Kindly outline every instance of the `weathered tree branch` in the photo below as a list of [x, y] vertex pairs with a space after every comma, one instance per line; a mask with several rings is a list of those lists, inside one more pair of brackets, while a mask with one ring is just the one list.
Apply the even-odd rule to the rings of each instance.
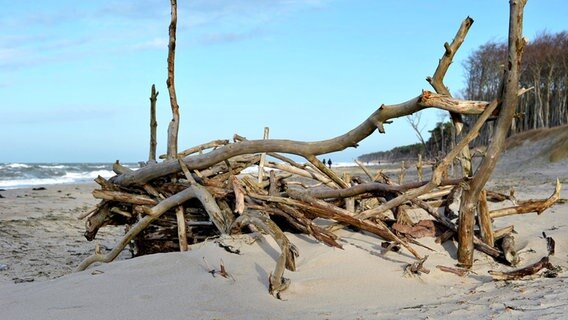
[[524, 214], [528, 213], [535, 212], [540, 215], [544, 211], [549, 208], [560, 199], [561, 184], [559, 179], [557, 179], [555, 190], [553, 194], [547, 199], [539, 200], [531, 200], [522, 202], [517, 206], [495, 210], [490, 212], [489, 214], [491, 218], [497, 218], [515, 214]]
[[224, 212], [220, 209], [212, 195], [208, 191], [205, 187], [197, 183], [193, 178], [191, 174], [187, 168], [179, 158], [178, 160], [186, 178], [190, 184], [192, 191], [194, 195], [201, 203], [208, 214], [211, 220], [217, 228], [220, 233], [224, 234], [228, 232], [233, 219], [231, 217], [225, 216]]
[[[403, 192], [426, 185], [428, 182], [413, 182], [402, 185], [395, 185], [376, 182], [371, 182], [369, 183], [363, 183], [344, 189], [335, 189], [313, 190], [309, 191], [308, 194], [316, 198], [322, 199], [341, 198], [346, 198], [356, 196], [364, 193], [383, 192]], [[461, 183], [465, 179], [447, 179], [441, 181], [440, 186], [448, 185], [455, 185]]]
[[108, 254], [104, 255], [96, 253], [82, 261], [76, 269], [76, 271], [80, 271], [84, 270], [92, 264], [96, 262], [103, 262], [108, 263], [115, 259], [128, 244], [132, 240], [155, 220], [168, 210], [183, 203], [188, 200], [195, 197], [194, 189], [190, 187], [162, 201], [153, 207], [145, 209], [146, 216], [139, 220], [135, 225], [131, 227], [125, 235], [113, 249]]
[[285, 269], [288, 269], [292, 271], [296, 271], [295, 262], [295, 257], [299, 255], [294, 245], [292, 245], [286, 236], [276, 224], [266, 216], [251, 210], [249, 210], [237, 218], [232, 225], [231, 230], [240, 229], [242, 226], [251, 224], [270, 235], [274, 238], [281, 250], [281, 254], [277, 261], [274, 272], [269, 275], [269, 293], [280, 299], [280, 293], [288, 288], [290, 284], [290, 280], [283, 277]]
[[351, 215], [352, 213], [346, 210], [334, 206], [324, 201], [312, 197], [307, 194], [292, 190], [288, 190], [288, 195], [292, 198], [312, 206], [318, 208], [318, 215], [322, 217], [335, 220], [339, 222], [350, 224], [378, 235], [386, 240], [395, 241], [403, 246], [418, 259], [422, 258], [408, 243], [397, 236], [383, 223], [379, 220], [376, 224], [366, 220], [359, 219]]
[[[446, 95], [447, 96], [451, 96], [450, 92], [443, 82], [444, 77], [452, 62], [454, 56], [464, 40], [474, 20], [468, 16], [461, 24], [451, 44], [444, 43], [445, 51], [433, 76], [426, 79], [430, 83], [437, 93]], [[461, 151], [462, 156], [460, 159], [464, 173], [468, 177], [471, 173], [471, 157], [469, 149], [469, 146], [465, 146]], [[463, 129], [464, 125], [462, 115], [454, 111], [449, 111], [456, 131], [456, 136], [459, 136]]]
[[156, 205], [157, 201], [153, 199], [143, 195], [136, 195], [128, 193], [117, 191], [98, 190], [94, 190], [92, 193], [93, 197], [100, 199], [109, 200], [134, 204], [141, 205]]
[[490, 270], [489, 272], [492, 276], [493, 280], [500, 281], [517, 280], [527, 276], [535, 274], [543, 269], [555, 270], [554, 266], [550, 263], [548, 255], [537, 262], [533, 264], [517, 270], [509, 272], [502, 272]]
[[461, 265], [465, 267], [471, 267], [473, 260], [473, 238], [474, 216], [481, 191], [490, 177], [501, 154], [505, 140], [509, 131], [518, 102], [519, 82], [519, 72], [521, 57], [524, 46], [524, 41], [522, 37], [522, 31], [523, 11], [526, 0], [510, 0], [510, 7], [509, 30], [508, 53], [508, 63], [505, 76], [506, 80], [503, 97], [503, 102], [494, 134], [486, 155], [483, 159], [473, 178], [469, 183], [469, 188], [465, 189], [462, 195], [462, 201], [460, 206], [459, 221], [459, 233], [458, 260]]
[[[230, 141], [225, 139], [226, 140], [215, 140], [195, 146], [184, 150], [178, 153], [177, 158], [182, 158], [187, 156], [198, 152], [200, 153], [206, 149], [215, 148], [220, 146], [227, 145]], [[160, 155], [159, 159], [166, 159], [168, 155]]]
[[156, 154], [157, 140], [156, 136], [157, 132], [156, 107], [157, 97], [160, 93], [155, 89], [155, 85], [153, 84], [151, 89], [150, 102], [150, 145], [148, 163], [156, 163]]
[[494, 246], [494, 237], [492, 224], [487, 202], [487, 194], [484, 188], [480, 193], [479, 202], [478, 213], [478, 217], [480, 228], [481, 234], [481, 238], [483, 242], [490, 246]]
[[177, 155], [179, 125], [180, 117], [175, 87], [174, 67], [175, 61], [176, 36], [177, 14], [177, 0], [170, 0], [171, 6], [171, 21], [169, 27], [169, 39], [167, 65], [168, 63], [168, 77], [166, 82], [169, 94], [172, 113], [172, 119], [168, 127], [167, 154], [167, 159], [175, 159]]

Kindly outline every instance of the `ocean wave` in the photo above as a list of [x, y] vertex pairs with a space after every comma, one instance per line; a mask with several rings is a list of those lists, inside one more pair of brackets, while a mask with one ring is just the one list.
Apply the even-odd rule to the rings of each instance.
[[109, 178], [115, 175], [114, 171], [108, 170], [95, 170], [97, 171], [75, 172], [68, 172], [61, 178], [66, 179], [80, 180], [87, 179], [93, 179], [99, 176], [99, 175], [104, 178]]
[[31, 168], [31, 166], [27, 164], [19, 163], [8, 163], [3, 166], [3, 168], [9, 168], [13, 169], [26, 168]]
[[43, 185], [83, 183], [93, 181], [96, 177], [101, 176], [108, 179], [116, 174], [111, 169], [111, 164], [104, 165], [100, 164], [63, 164], [55, 163], [29, 164], [11, 163], [0, 166], [0, 188], [22, 188]]
[[69, 178], [47, 178], [43, 179], [24, 179], [4, 180], [0, 180], [0, 188], [17, 188], [30, 187], [40, 185], [66, 184], [73, 183], [73, 179]]
[[61, 169], [68, 168], [68, 166], [64, 165], [38, 165], [39, 168], [46, 169]]

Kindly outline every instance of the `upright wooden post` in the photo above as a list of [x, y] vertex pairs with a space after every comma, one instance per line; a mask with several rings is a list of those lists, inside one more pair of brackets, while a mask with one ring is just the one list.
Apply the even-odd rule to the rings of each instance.
[[403, 184], [406, 173], [405, 161], [402, 161], [401, 165], [401, 169], [399, 177], [399, 185], [401, 185]]
[[418, 161], [416, 165], [417, 169], [418, 181], [422, 181], [423, 179], [423, 167], [422, 154], [418, 154]]
[[150, 146], [148, 162], [151, 163], [156, 163], [156, 153], [157, 141], [156, 134], [157, 130], [156, 109], [157, 96], [160, 93], [156, 91], [154, 83], [151, 88], [150, 103]]
[[478, 217], [481, 233], [481, 238], [483, 242], [490, 246], [494, 247], [494, 234], [488, 207], [486, 194], [487, 194], [485, 189], [483, 189], [480, 194], [479, 201], [478, 213]]
[[179, 241], [180, 251], [188, 251], [187, 235], [185, 219], [183, 206], [178, 206], [176, 209], [176, 217], [178, 229], [178, 237]]
[[[264, 167], [266, 159], [266, 153], [262, 153], [261, 156], [259, 163], [258, 172], [258, 182], [261, 183], [264, 177]], [[269, 138], [269, 127], [265, 127], [264, 130], [263, 135], [263, 139], [265, 140]]]
[[[345, 198], [345, 209], [350, 212], [355, 213], [355, 198], [351, 197], [347, 197], [349, 198]], [[350, 187], [351, 185], [351, 176], [349, 172], [345, 172], [342, 177], [344, 182]]]
[[166, 82], [169, 93], [171, 109], [172, 109], [172, 119], [168, 127], [167, 155], [167, 159], [173, 159], [177, 158], [178, 135], [179, 127], [179, 106], [177, 102], [175, 87], [174, 67], [175, 59], [176, 36], [177, 14], [177, 0], [171, 0], [171, 22], [169, 28], [169, 39], [167, 64], [168, 66], [168, 77]]

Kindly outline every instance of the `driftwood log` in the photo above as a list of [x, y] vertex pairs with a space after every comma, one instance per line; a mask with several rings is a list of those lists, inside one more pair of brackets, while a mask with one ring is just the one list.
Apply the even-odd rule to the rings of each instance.
[[[442, 82], [444, 76], [473, 21], [469, 16], [464, 20], [451, 44], [445, 44], [445, 52], [433, 77], [427, 79], [438, 93], [424, 91], [416, 97], [396, 105], [382, 105], [358, 126], [342, 135], [327, 140], [310, 142], [288, 140], [268, 139], [268, 127], [263, 140], [249, 140], [236, 134], [232, 143], [227, 140], [216, 140], [177, 152], [179, 112], [174, 83], [174, 69], [177, 5], [176, 0], [171, 0], [172, 13], [169, 31], [168, 78], [167, 82], [173, 118], [168, 128], [167, 154], [159, 157], [163, 162], [155, 162], [155, 105], [158, 94], [153, 87], [151, 94], [151, 138], [149, 159], [145, 166], [133, 171], [117, 163], [112, 167], [116, 174], [108, 181], [100, 177], [96, 179], [101, 189], [93, 190], [93, 196], [101, 201], [96, 207], [82, 216], [86, 221], [86, 238], [92, 241], [100, 228], [106, 225], [127, 225], [127, 233], [108, 254], [97, 251], [78, 266], [76, 270], [84, 270], [94, 262], [111, 262], [129, 244], [136, 255], [190, 249], [191, 245], [224, 234], [232, 234], [251, 231], [267, 233], [275, 239], [281, 253], [268, 280], [269, 292], [277, 297], [291, 284], [284, 276], [285, 268], [294, 272], [297, 249], [287, 238], [286, 232], [304, 233], [327, 245], [340, 248], [338, 230], [345, 227], [368, 232], [386, 241], [386, 251], [410, 253], [417, 260], [408, 267], [412, 273], [428, 273], [426, 258], [414, 246], [425, 247], [416, 238], [428, 227], [427, 234], [434, 236], [439, 229], [441, 241], [446, 241], [457, 235], [459, 246], [459, 262], [467, 268], [437, 266], [440, 270], [464, 276], [473, 262], [471, 254], [475, 248], [501, 261], [508, 257], [511, 264], [518, 262], [511, 254], [515, 250], [510, 240], [513, 226], [493, 231], [491, 219], [506, 215], [544, 211], [559, 200], [559, 186], [549, 199], [520, 202], [516, 207], [490, 211], [487, 201], [512, 199], [485, 189], [485, 184], [501, 151], [503, 135], [517, 96], [526, 92], [518, 89], [518, 60], [522, 49], [519, 20], [510, 24], [510, 63], [503, 95], [490, 102], [453, 99]], [[463, 129], [462, 115], [478, 115], [477, 121], [435, 167], [429, 180], [403, 183], [402, 175], [398, 185], [381, 171], [374, 175], [363, 164], [358, 163], [367, 176], [341, 175], [320, 161], [317, 156], [353, 147], [376, 130], [385, 134], [385, 125], [393, 119], [416, 113], [426, 108], [436, 108], [450, 112], [458, 133]], [[480, 168], [473, 175], [468, 146], [489, 118], [499, 114], [499, 137], [489, 148], [487, 153], [492, 159], [484, 159]], [[410, 208], [425, 211], [431, 220], [414, 223], [404, 216]], [[456, 179], [446, 179], [448, 169], [457, 158], [461, 163], [463, 176]], [[441, 212], [450, 212], [461, 191], [462, 195], [458, 224]], [[522, 20], [523, 1], [511, 1], [511, 19]], [[474, 208], [479, 208], [480, 235], [474, 232], [475, 215]], [[288, 153], [306, 159], [304, 164], [289, 158]], [[494, 247], [497, 240], [510, 246]], [[243, 170], [257, 173], [254, 178]], [[540, 263], [547, 268], [547, 260]]]

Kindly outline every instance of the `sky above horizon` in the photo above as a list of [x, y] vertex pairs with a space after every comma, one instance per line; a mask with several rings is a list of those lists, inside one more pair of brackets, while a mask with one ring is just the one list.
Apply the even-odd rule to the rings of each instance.
[[[430, 87], [425, 78], [432, 75], [444, 51], [443, 44], [452, 40], [462, 21], [469, 15], [475, 20], [444, 81], [453, 94], [464, 88], [463, 62], [475, 49], [489, 41], [507, 41], [509, 1], [483, 0], [475, 1], [271, 0], [199, 0], [179, 1], [176, 58], [176, 87], [181, 116], [179, 136], [179, 150], [217, 139], [231, 139], [235, 132], [252, 140], [262, 138], [263, 127], [270, 127], [270, 138], [316, 141], [338, 136], [357, 126], [382, 104], [395, 104], [411, 99]], [[168, 27], [170, 20], [170, 3], [166, 0], [82, 1], [0, 1], [0, 162], [133, 162], [147, 159], [149, 146], [149, 98], [151, 85], [155, 84], [158, 91], [158, 153], [165, 153], [167, 127], [172, 115], [166, 86]], [[524, 34], [530, 41], [543, 31], [554, 33], [567, 30], [568, 0], [529, 1], [525, 9]], [[335, 161], [348, 162], [363, 154], [419, 142], [406, 119], [401, 118], [386, 126], [386, 134], [375, 133], [358, 146], [330, 155]], [[447, 117], [446, 113], [434, 109], [421, 112], [425, 138], [437, 122]]]

